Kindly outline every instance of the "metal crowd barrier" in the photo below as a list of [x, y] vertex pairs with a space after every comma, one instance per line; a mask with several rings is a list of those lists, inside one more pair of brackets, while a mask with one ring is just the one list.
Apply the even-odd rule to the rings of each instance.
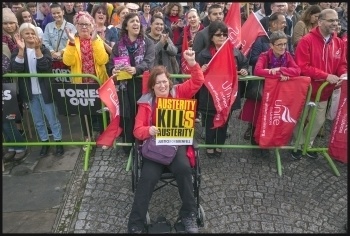
[[[84, 171], [88, 170], [89, 159], [90, 157], [92, 146], [96, 146], [96, 142], [92, 140], [88, 142], [84, 141], [75, 141], [73, 137], [72, 128], [69, 120], [74, 118], [69, 118], [68, 112], [67, 115], [68, 123], [69, 127], [61, 127], [62, 131], [62, 136], [64, 136], [64, 131], [70, 131], [69, 137], [70, 141], [65, 141], [63, 137], [62, 137], [62, 141], [58, 144], [65, 146], [86, 146], [84, 161]], [[54, 78], [67, 77], [67, 74], [53, 74], [49, 73], [41, 74], [19, 73], [8, 73], [3, 75], [3, 77], [13, 78], [17, 78], [19, 79], [27, 77], [37, 77]], [[25, 143], [21, 142], [16, 142], [12, 143], [8, 142], [3, 142], [3, 146], [45, 146], [43, 145], [54, 146], [58, 143], [53, 141], [45, 142], [41, 142], [37, 135], [36, 140], [28, 140], [28, 136]], [[97, 82], [99, 86], [101, 85], [101, 81], [96, 76], [89, 74], [70, 74], [69, 77], [89, 77], [93, 79]], [[103, 109], [104, 105], [101, 100], [101, 109], [98, 113], [102, 113], [103, 129], [105, 129], [107, 125], [107, 120], [106, 111]], [[56, 106], [62, 101], [53, 100]], [[80, 109], [77, 109], [76, 114], [80, 115]], [[80, 84], [73, 84], [77, 86]], [[66, 84], [71, 84], [70, 82]], [[52, 86], [51, 91], [52, 93]], [[53, 98], [53, 92], [52, 94]], [[90, 104], [89, 107], [90, 110]]]
[[[277, 171], [280, 176], [282, 175], [282, 167], [280, 149], [297, 150], [297, 144], [300, 138], [307, 116], [308, 109], [310, 108], [312, 113], [310, 122], [311, 124], [307, 132], [305, 143], [309, 143], [312, 124], [313, 124], [316, 116], [316, 106], [318, 103], [323, 89], [329, 84], [326, 81], [318, 90], [315, 102], [310, 102], [311, 92], [312, 89], [310, 84], [304, 108], [302, 113], [300, 122], [298, 122], [298, 132], [295, 146], [290, 145], [272, 148], [268, 148], [273, 150], [276, 157]], [[199, 142], [198, 147], [202, 149], [209, 148], [240, 149], [257, 149], [260, 147], [256, 145], [247, 144], [247, 142], [244, 143], [238, 138], [243, 136], [242, 130], [242, 126], [238, 125], [239, 127], [234, 131], [238, 131], [235, 136], [237, 136], [234, 144], [216, 145], [203, 144]], [[95, 141], [86, 142], [86, 141], [73, 141], [64, 141], [60, 143], [60, 145], [71, 146], [75, 145], [82, 146], [87, 146], [84, 161], [84, 171], [88, 171], [88, 165], [91, 152], [91, 147], [96, 145]], [[302, 151], [305, 156], [306, 151], [319, 152], [325, 157], [336, 176], [340, 176], [340, 174], [331, 158], [327, 152], [329, 148], [325, 147], [317, 147], [309, 148], [305, 144]], [[9, 73], [2, 76], [5, 77], [11, 78], [32, 77], [46, 77], [50, 78], [61, 77], [67, 77], [67, 74], [45, 74], [13, 73]], [[53, 146], [57, 144], [56, 142], [50, 142], [44, 143], [40, 141], [20, 143], [18, 142], [12, 143], [4, 142], [3, 146], [36, 146], [51, 145]], [[95, 76], [88, 74], [70, 74], [70, 77], [90, 77], [97, 81], [100, 86], [101, 84], [100, 80]], [[103, 122], [103, 128], [107, 128], [107, 119], [102, 100], [101, 103], [101, 110]], [[262, 80], [265, 78], [254, 76], [239, 77], [239, 81], [258, 80]], [[190, 77], [190, 75], [182, 74], [171, 74], [171, 79], [185, 79]], [[128, 172], [131, 168], [132, 160], [133, 156], [131, 151], [127, 162], [126, 169]], [[132, 143], [123, 143], [116, 140], [114, 143], [114, 149], [118, 146], [132, 146]], [[237, 119], [232, 123], [243, 123]], [[62, 127], [62, 132], [66, 129]], [[72, 133], [70, 133], [71, 138], [72, 140]], [[231, 119], [235, 119], [235, 117], [231, 117]]]
[[[316, 116], [317, 106], [320, 101], [320, 99], [323, 89], [330, 83], [326, 81], [319, 88], [316, 95], [315, 101], [314, 103], [310, 103], [310, 106], [311, 118], [309, 122], [310, 124], [309, 128], [306, 132], [305, 143], [309, 143], [310, 138], [311, 134], [311, 130], [315, 120]], [[325, 158], [336, 176], [340, 176], [340, 174], [338, 170], [331, 157], [329, 156], [328, 151], [328, 147], [313, 147], [309, 148], [308, 145], [304, 145], [302, 152], [304, 156], [307, 151], [316, 152], [320, 152]], [[298, 137], [301, 135], [301, 134], [302, 133], [298, 132]], [[306, 118], [306, 114], [302, 114], [305, 115], [305, 120]], [[304, 108], [304, 113], [306, 113]], [[300, 127], [299, 130], [300, 131]]]
[[[305, 104], [301, 115], [301, 119], [298, 123], [297, 129], [298, 129], [295, 145], [290, 144], [290, 145], [268, 148], [272, 150], [276, 158], [277, 171], [279, 176], [282, 176], [282, 166], [280, 150], [292, 150], [296, 151], [298, 147], [298, 142], [302, 133], [302, 126], [303, 128], [307, 117], [307, 112], [310, 105], [313, 113], [310, 127], [307, 131], [307, 135], [305, 139], [305, 143], [309, 143], [310, 137], [311, 128], [315, 118], [316, 113], [315, 107], [313, 102], [310, 102], [312, 88], [310, 84], [308, 91]], [[246, 144], [248, 142], [242, 143], [242, 141], [238, 139], [236, 143], [225, 144], [223, 145], [206, 144], [198, 142], [198, 146], [200, 149], [211, 148], [236, 149], [257, 149], [261, 148], [257, 145]], [[329, 156], [327, 152], [328, 148], [327, 147], [315, 148], [311, 148], [307, 149], [307, 145], [304, 145], [303, 150], [303, 155], [305, 155], [306, 151], [315, 151], [320, 152], [324, 155], [328, 162], [331, 168], [336, 176], [341, 176], [335, 165], [333, 161]], [[263, 80], [263, 77], [253, 76], [246, 76], [244, 77], [239, 77], [239, 81], [259, 80]], [[190, 77], [190, 75], [182, 74], [170, 74], [171, 78], [185, 79]], [[131, 152], [130, 152], [128, 160], [126, 167], [126, 171], [129, 171], [131, 168], [133, 157]], [[318, 103], [321, 94], [323, 89], [329, 82], [325, 82], [319, 89], [315, 103]], [[130, 146], [133, 144], [127, 143], [115, 143], [115, 146]], [[242, 127], [239, 126], [237, 136], [243, 137]], [[241, 123], [244, 121], [235, 120], [235, 122]], [[243, 101], [242, 104], [243, 107]]]

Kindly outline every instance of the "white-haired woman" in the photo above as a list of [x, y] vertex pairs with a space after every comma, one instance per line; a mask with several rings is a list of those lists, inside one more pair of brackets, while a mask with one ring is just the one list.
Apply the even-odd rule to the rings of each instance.
[[[103, 84], [108, 78], [106, 68], [109, 58], [104, 46], [104, 42], [97, 33], [97, 30], [94, 18], [87, 12], [79, 12], [73, 17], [73, 22], [77, 30], [77, 34], [75, 34], [67, 28], [65, 29], [68, 36], [68, 42], [63, 55], [63, 63], [70, 67], [73, 74], [89, 74], [97, 76]], [[102, 122], [102, 115], [94, 115], [88, 116], [89, 131], [85, 125], [82, 125], [85, 140], [89, 140], [89, 132], [92, 133], [93, 126], [95, 132], [100, 133], [103, 131]], [[72, 77], [72, 83], [76, 84], [87, 83], [98, 83], [92, 77]], [[85, 124], [85, 115], [80, 115], [81, 124]]]
[[[44, 117], [45, 115], [53, 132], [53, 137], [56, 142], [61, 142], [62, 136], [61, 124], [57, 117], [57, 112], [51, 94], [50, 81], [48, 78], [28, 77], [18, 79], [19, 93], [22, 99], [29, 104], [29, 108], [33, 118], [34, 124], [38, 133], [39, 137], [42, 142], [49, 142], [49, 137]], [[40, 73], [52, 73], [52, 59], [50, 51], [42, 45], [35, 26], [30, 23], [23, 23], [19, 29], [19, 34], [15, 34], [15, 38], [17, 47], [12, 53], [11, 60], [12, 71], [16, 73], [29, 73], [33, 74]], [[56, 150], [55, 155], [59, 156], [63, 155], [64, 151], [62, 145], [56, 145]], [[40, 156], [45, 156], [48, 154], [49, 146], [44, 144], [40, 152]]]

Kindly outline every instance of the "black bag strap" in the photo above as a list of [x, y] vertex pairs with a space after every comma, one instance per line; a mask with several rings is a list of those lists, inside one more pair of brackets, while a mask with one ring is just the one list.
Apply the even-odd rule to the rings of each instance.
[[67, 20], [64, 25], [64, 27], [62, 27], [62, 31], [59, 38], [56, 46], [56, 50], [55, 50], [57, 53], [57, 49], [58, 50], [61, 39], [64, 32], [65, 27], [67, 23]]

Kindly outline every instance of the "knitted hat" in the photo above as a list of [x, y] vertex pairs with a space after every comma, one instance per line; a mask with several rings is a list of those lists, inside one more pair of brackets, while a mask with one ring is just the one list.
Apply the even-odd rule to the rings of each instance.
[[4, 23], [9, 22], [13, 22], [18, 24], [18, 21], [15, 15], [10, 8], [4, 8], [2, 9], [3, 15], [2, 22]]

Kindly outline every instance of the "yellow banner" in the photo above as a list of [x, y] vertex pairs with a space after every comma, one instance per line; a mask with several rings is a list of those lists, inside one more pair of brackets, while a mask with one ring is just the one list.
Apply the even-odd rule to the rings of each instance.
[[194, 134], [195, 120], [195, 116], [197, 101], [194, 99], [186, 99], [164, 98], [158, 98], [157, 102], [156, 113], [156, 126], [160, 132], [156, 136], [156, 145], [192, 145], [193, 141]]

